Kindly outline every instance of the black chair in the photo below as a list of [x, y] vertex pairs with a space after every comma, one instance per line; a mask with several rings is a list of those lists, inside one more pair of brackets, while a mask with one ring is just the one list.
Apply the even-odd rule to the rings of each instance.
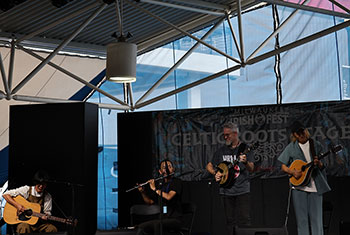
[[139, 204], [141, 205], [136, 204], [138, 205], [134, 205], [130, 208], [131, 224], [133, 226], [134, 226], [147, 221], [160, 218], [159, 217], [160, 211], [160, 209], [158, 205], [153, 205]]
[[174, 234], [187, 235], [191, 235], [192, 231], [193, 224], [195, 217], [196, 209], [196, 205], [192, 203], [188, 202], [189, 203], [184, 203], [182, 204], [183, 222], [183, 226], [177, 230], [170, 231], [170, 233]]

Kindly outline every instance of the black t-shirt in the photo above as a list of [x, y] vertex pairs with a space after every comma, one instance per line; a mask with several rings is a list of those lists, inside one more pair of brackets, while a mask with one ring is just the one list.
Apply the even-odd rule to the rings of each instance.
[[[161, 181], [158, 181], [156, 187], [158, 189], [160, 189], [164, 192], [168, 193], [171, 191], [175, 191], [176, 193], [174, 197], [170, 200], [166, 200], [163, 196], [162, 201], [162, 205], [167, 207], [167, 213], [163, 215], [166, 217], [177, 218], [178, 218], [182, 216], [181, 202], [182, 186], [182, 182], [180, 179], [176, 178], [171, 178], [168, 182], [164, 182], [163, 186], [162, 184], [161, 186]], [[160, 196], [153, 191], [149, 194], [149, 196], [155, 203], [159, 204], [160, 202]]]
[[[236, 179], [232, 187], [228, 188], [220, 188], [220, 194], [234, 196], [250, 192], [249, 171], [248, 171], [243, 163], [239, 162], [238, 166], [240, 167], [240, 173], [238, 177]], [[234, 148], [229, 147], [225, 145], [224, 145], [215, 152], [212, 161], [211, 161], [215, 168], [219, 163], [220, 163], [224, 161], [232, 162], [238, 160], [239, 155], [238, 151], [245, 151], [243, 150], [245, 149], [241, 150], [240, 147]], [[250, 151], [250, 152], [246, 154], [247, 158], [248, 161], [253, 162], [254, 162], [254, 155], [252, 151]]]

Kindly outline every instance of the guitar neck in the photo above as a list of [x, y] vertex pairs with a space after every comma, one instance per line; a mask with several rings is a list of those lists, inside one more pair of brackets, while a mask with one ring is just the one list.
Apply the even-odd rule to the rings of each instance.
[[[318, 157], [319, 161], [320, 160], [330, 154], [331, 152], [329, 149], [327, 152], [323, 153], [321, 153]], [[313, 164], [313, 161], [310, 162], [304, 166], [309, 167]]]
[[67, 223], [67, 219], [65, 219], [49, 215], [41, 214], [43, 213], [33, 212], [33, 216], [41, 218], [44, 216], [47, 216], [48, 219], [54, 221], [60, 222], [63, 223]]

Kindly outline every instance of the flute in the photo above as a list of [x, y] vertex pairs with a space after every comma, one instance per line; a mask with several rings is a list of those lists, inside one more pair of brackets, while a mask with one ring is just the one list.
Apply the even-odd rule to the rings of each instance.
[[[148, 180], [147, 182], [140, 184], [137, 185], [125, 191], [125, 192], [129, 192], [133, 190], [148, 184], [149, 182]], [[168, 175], [164, 175], [159, 177], [153, 180], [156, 181], [161, 180], [170, 176], [174, 175], [174, 171], [173, 173], [171, 173]]]

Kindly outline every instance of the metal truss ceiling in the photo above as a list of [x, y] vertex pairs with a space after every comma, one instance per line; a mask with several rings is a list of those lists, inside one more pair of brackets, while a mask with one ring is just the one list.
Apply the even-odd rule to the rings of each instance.
[[[218, 0], [214, 1], [194, 0], [142, 0], [138, 1], [128, 0], [102, 1], [91, 0], [87, 1], [69, 1], [66, 5], [59, 8], [54, 7], [49, 0], [28, 0], [23, 3], [11, 9], [0, 14], [1, 29], [0, 36], [0, 43], [11, 48], [11, 57], [8, 75], [6, 74], [0, 54], [0, 68], [5, 91], [0, 91], [0, 99], [42, 102], [69, 102], [63, 100], [40, 97], [26, 97], [19, 94], [22, 87], [40, 71], [44, 66], [48, 65], [114, 100], [117, 104], [99, 104], [101, 108], [110, 108], [124, 110], [134, 110], [145, 106], [199, 85], [248, 65], [254, 64], [271, 57], [347, 27], [350, 25], [349, 20], [296, 41], [267, 52], [263, 54], [259, 53], [265, 45], [277, 35], [298, 11], [305, 10], [349, 18], [349, 14], [332, 12], [306, 6], [310, 0], [304, 0], [301, 5], [288, 3], [288, 7], [296, 7], [288, 18], [277, 27], [256, 49], [252, 54], [246, 56], [241, 18], [243, 11], [256, 5], [275, 4], [285, 5], [286, 1], [276, 0], [257, 1], [251, 0]], [[122, 101], [55, 64], [51, 62], [52, 58], [63, 50], [68, 52], [85, 53], [97, 56], [103, 56], [107, 44], [115, 40], [111, 35], [118, 32], [125, 34], [129, 32], [133, 35], [129, 41], [137, 44], [139, 54], [183, 36], [187, 36], [198, 42], [171, 68], [138, 100], [134, 104], [131, 84], [124, 84], [124, 100]], [[193, 51], [200, 43], [206, 46], [236, 63], [236, 65], [187, 85], [148, 100], [147, 98]], [[234, 58], [203, 41], [222, 21], [233, 16], [238, 18], [238, 32], [234, 32], [229, 19], [228, 21], [238, 54], [240, 58]], [[39, 65], [32, 70], [16, 87], [12, 88], [13, 59], [15, 54], [15, 49], [20, 49], [42, 61]], [[27, 48], [27, 46], [50, 48], [52, 51], [45, 59]], [[213, 25], [211, 29], [201, 38], [194, 37], [191, 32], [208, 25]], [[342, 5], [348, 13], [348, 9]], [[335, 0], [328, 0], [335, 3]]]

